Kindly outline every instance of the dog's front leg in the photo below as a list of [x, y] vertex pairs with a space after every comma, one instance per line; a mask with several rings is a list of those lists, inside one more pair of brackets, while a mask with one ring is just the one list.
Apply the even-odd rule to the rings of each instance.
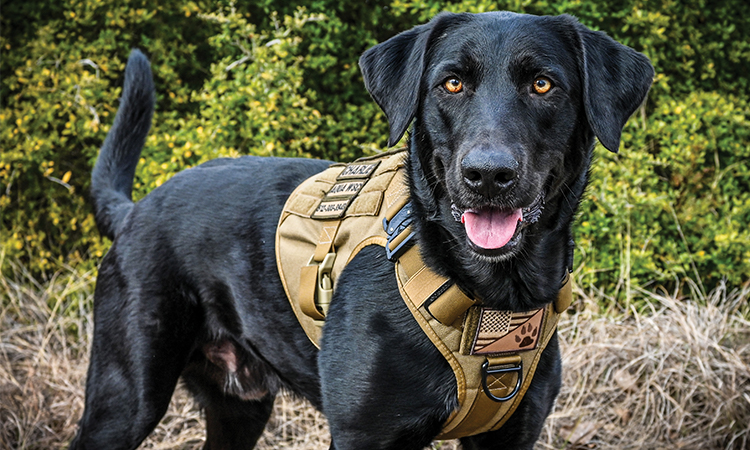
[[447, 362], [422, 331], [399, 294], [392, 263], [386, 260], [382, 246], [370, 246], [362, 250], [349, 264], [342, 274], [327, 317], [319, 360], [324, 413], [328, 417], [335, 450], [420, 450], [429, 445], [455, 406], [456, 382]]

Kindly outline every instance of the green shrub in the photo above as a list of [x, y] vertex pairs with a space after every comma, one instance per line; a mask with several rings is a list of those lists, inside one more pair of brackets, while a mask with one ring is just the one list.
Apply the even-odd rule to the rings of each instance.
[[750, 152], [750, 104], [744, 99], [712, 93], [697, 92], [678, 100], [668, 100], [657, 106], [646, 122], [632, 118], [623, 135], [624, 147], [617, 156], [601, 150], [593, 168], [593, 178], [576, 232], [583, 266], [579, 282], [611, 289], [628, 279], [634, 287], [649, 283], [671, 286], [688, 278], [712, 288], [724, 277], [733, 287], [747, 281], [750, 270]]
[[91, 167], [116, 111], [126, 57], [131, 47], [141, 47], [151, 58], [158, 98], [154, 124], [137, 171], [135, 194], [139, 198], [180, 170], [215, 157], [245, 154], [315, 157], [344, 160], [366, 154], [386, 143], [386, 119], [364, 89], [356, 61], [363, 50], [444, 10], [477, 12], [504, 9], [535, 14], [567, 13], [650, 56], [658, 73], [647, 105], [626, 126], [619, 156], [600, 149], [576, 231], [579, 283], [609, 292], [617, 299], [627, 295], [631, 286], [662, 285], [670, 289], [691, 278], [709, 289], [724, 277], [734, 287], [750, 280], [749, 192], [750, 120], [747, 69], [750, 65], [750, 21], [742, 0], [723, 0], [707, 6], [704, 0], [625, 0], [618, 2], [565, 0], [519, 1], [386, 0], [365, 2], [264, 0], [240, 5], [224, 0], [169, 0], [156, 6], [144, 0], [45, 0], [4, 4], [0, 23], [0, 99], [0, 209], [0, 238], [5, 258], [20, 259], [39, 273], [55, 269], [62, 262], [90, 266], [108, 247], [98, 236], [86, 197]]
[[[158, 104], [153, 127], [144, 152], [143, 167], [138, 170], [137, 197], [182, 169], [209, 158], [247, 153], [308, 156], [315, 143], [315, 130], [327, 120], [298, 92], [301, 81], [301, 57], [294, 51], [299, 43], [299, 29], [310, 17], [287, 18], [267, 35], [259, 32], [238, 13], [228, 10], [214, 14], [201, 14], [201, 8], [193, 2], [170, 2], [155, 9], [146, 9], [141, 2], [79, 3], [72, 1], [49, 8], [41, 8], [35, 17], [41, 25], [36, 29], [2, 36], [0, 45], [9, 56], [2, 58], [3, 79], [0, 90], [4, 102], [0, 111], [2, 153], [0, 157], [0, 237], [4, 259], [19, 259], [37, 273], [56, 269], [60, 263], [91, 265], [91, 257], [101, 257], [108, 245], [98, 236], [87, 196], [90, 173], [100, 146], [115, 116], [125, 62], [131, 46], [142, 47], [151, 57], [158, 90]], [[18, 23], [20, 11], [10, 7], [8, 23]], [[16, 39], [26, 33], [28, 41]]]
[[145, 194], [179, 171], [210, 159], [223, 156], [235, 157], [245, 153], [266, 156], [291, 156], [302, 157], [321, 156], [317, 149], [319, 130], [332, 120], [309, 105], [309, 98], [301, 95], [303, 57], [299, 56], [300, 31], [304, 24], [325, 19], [321, 16], [312, 16], [298, 13], [293, 17], [287, 16], [267, 35], [260, 32], [237, 11], [227, 10], [216, 13], [201, 15], [202, 20], [218, 24], [218, 33], [208, 39], [217, 61], [210, 66], [210, 74], [201, 88], [190, 95], [190, 102], [197, 106], [195, 113], [184, 114], [179, 111], [157, 112], [154, 121], [154, 127], [146, 143], [135, 187], [138, 196]]

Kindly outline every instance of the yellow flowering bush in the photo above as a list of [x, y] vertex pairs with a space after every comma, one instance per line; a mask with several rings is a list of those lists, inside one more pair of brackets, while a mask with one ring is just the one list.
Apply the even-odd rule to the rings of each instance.
[[40, 2], [4, 2], [0, 25], [0, 261], [20, 260], [35, 272], [51, 274], [63, 264], [91, 267], [109, 246], [96, 232], [87, 194], [91, 169], [117, 108], [125, 62], [131, 48], [138, 47], [150, 57], [157, 87], [157, 109], [136, 176], [134, 197], [140, 198], [181, 170], [216, 157], [248, 154], [325, 158], [345, 161], [374, 151], [386, 142], [386, 118], [365, 92], [356, 59], [368, 47], [429, 18], [443, 10], [478, 12], [503, 9], [534, 14], [573, 14], [590, 27], [604, 31], [651, 57], [658, 73], [647, 104], [627, 124], [618, 156], [599, 148], [576, 228], [576, 268], [578, 284], [621, 298], [637, 286], [692, 287], [707, 291], [725, 278], [732, 287], [750, 280], [750, 80], [750, 17], [742, 0], [726, 0], [708, 8], [702, 0], [626, 0], [619, 2], [564, 0], [519, 1], [459, 0], [388, 0], [364, 2], [323, 0], [313, 2], [201, 0], [42, 0]]

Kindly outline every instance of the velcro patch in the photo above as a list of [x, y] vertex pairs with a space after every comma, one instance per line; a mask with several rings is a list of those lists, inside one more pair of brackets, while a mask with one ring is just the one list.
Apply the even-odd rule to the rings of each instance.
[[326, 220], [343, 218], [346, 215], [347, 209], [354, 199], [362, 190], [379, 165], [381, 161], [376, 161], [371, 163], [356, 163], [348, 164], [336, 178], [336, 182], [328, 191], [325, 196], [310, 217], [314, 219]]
[[477, 355], [496, 354], [500, 353], [524, 351], [536, 349], [542, 330], [542, 324], [544, 313], [544, 308], [528, 312], [516, 313], [486, 308], [482, 308], [473, 345], [470, 353]]
[[338, 182], [332, 186], [328, 193], [326, 197], [352, 197], [357, 195], [361, 190], [364, 186], [367, 180], [356, 180], [354, 181], [344, 181]]
[[337, 180], [357, 179], [370, 177], [380, 163], [380, 160], [372, 163], [356, 163], [348, 164], [345, 168], [340, 174], [337, 178]]
[[324, 199], [310, 217], [314, 219], [337, 219], [343, 217], [352, 198], [343, 198], [345, 199], [332, 200]]

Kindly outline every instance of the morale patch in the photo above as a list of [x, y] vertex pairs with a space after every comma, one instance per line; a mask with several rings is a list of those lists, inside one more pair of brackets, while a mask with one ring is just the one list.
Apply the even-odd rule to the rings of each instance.
[[367, 180], [357, 180], [355, 181], [345, 181], [336, 183], [329, 191], [326, 197], [352, 197], [358, 194], [364, 186]]
[[340, 200], [330, 200], [324, 199], [310, 217], [314, 219], [335, 219], [343, 217], [352, 198], [345, 198]]
[[380, 160], [372, 163], [354, 163], [347, 165], [345, 169], [341, 172], [337, 178], [337, 180], [357, 179], [363, 178], [367, 178], [373, 173], [380, 163]]
[[544, 314], [544, 309], [520, 313], [483, 308], [480, 317], [473, 345], [470, 354], [482, 355], [531, 350], [536, 349], [542, 329], [542, 322]]

